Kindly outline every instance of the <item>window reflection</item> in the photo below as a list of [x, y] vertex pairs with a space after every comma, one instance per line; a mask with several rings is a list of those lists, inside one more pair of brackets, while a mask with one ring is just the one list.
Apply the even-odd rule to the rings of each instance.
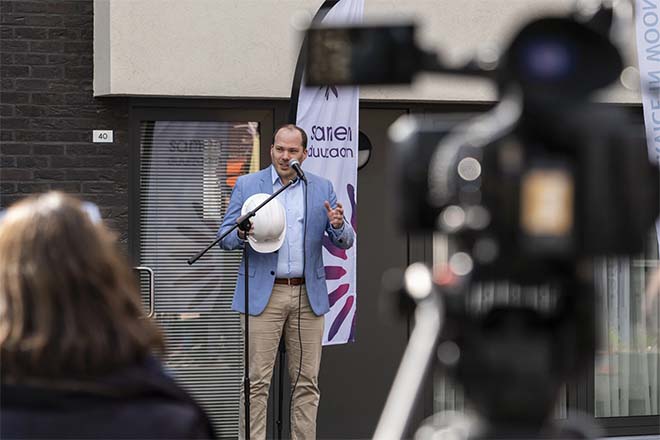
[[660, 314], [660, 303], [646, 297], [645, 287], [652, 272], [657, 265], [657, 261], [643, 260], [636, 260], [628, 258], [607, 258], [598, 262], [596, 269], [596, 285], [598, 292], [598, 301], [600, 346], [596, 354], [595, 377], [595, 416], [600, 417], [611, 417], [653, 415], [660, 414], [659, 409], [658, 379], [660, 369], [658, 343], [658, 318]]

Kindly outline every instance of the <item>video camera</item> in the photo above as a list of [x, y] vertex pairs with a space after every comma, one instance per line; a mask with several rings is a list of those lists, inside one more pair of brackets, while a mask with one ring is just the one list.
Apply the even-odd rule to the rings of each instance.
[[501, 101], [490, 113], [457, 126], [428, 123], [407, 116], [393, 125], [390, 131], [395, 155], [393, 171], [400, 223], [405, 230], [414, 232], [439, 230], [458, 238], [465, 249], [475, 256], [477, 280], [497, 278], [536, 282], [546, 279], [554, 264], [572, 263], [582, 257], [610, 254], [630, 254], [640, 252], [658, 212], [658, 170], [647, 158], [643, 126], [635, 125], [626, 111], [589, 102], [590, 94], [618, 79], [623, 64], [616, 46], [606, 36], [605, 18], [600, 16], [589, 22], [578, 22], [575, 17], [539, 19], [522, 28], [494, 69], [480, 69], [478, 59], [460, 68], [444, 67], [438, 58], [416, 46], [414, 25], [311, 29], [308, 34], [308, 83], [341, 85], [410, 83], [417, 72], [424, 71], [463, 75], [480, 75], [496, 81]]
[[[434, 339], [412, 336], [383, 416], [375, 438], [396, 438], [404, 429], [393, 425], [398, 386], [423, 374], [419, 357], [405, 372], [406, 357], [425, 350], [433, 357], [437, 344], [452, 343], [458, 359], [445, 365], [463, 387], [468, 398], [488, 425], [474, 437], [531, 437], [560, 434], [548, 420], [561, 385], [581, 373], [593, 358], [596, 339], [592, 259], [607, 255], [633, 255], [641, 252], [660, 209], [659, 170], [649, 161], [644, 131], [622, 108], [592, 102], [593, 94], [618, 79], [623, 67], [621, 55], [609, 36], [614, 18], [612, 9], [603, 8], [587, 18], [579, 14], [538, 19], [523, 27], [498, 60], [475, 59], [460, 67], [448, 66], [438, 55], [421, 49], [415, 41], [415, 25], [334, 28], [315, 27], [307, 31], [307, 85], [361, 85], [410, 83], [418, 72], [486, 77], [496, 84], [499, 98], [493, 109], [463, 123], [446, 123], [407, 116], [395, 122], [389, 130], [395, 165], [391, 172], [400, 226], [408, 232], [442, 232], [451, 239], [449, 262], [442, 275], [428, 273], [429, 287], [424, 295], [417, 294], [418, 308], [429, 307], [441, 316], [441, 324], [427, 326], [427, 332], [439, 333]], [[546, 312], [518, 306], [499, 306], [480, 316], [466, 307], [474, 283], [504, 280], [527, 286], [547, 285], [558, 294], [554, 309]], [[411, 414], [399, 404], [398, 413]], [[461, 256], [454, 267], [451, 256]], [[419, 328], [425, 318], [416, 315]]]

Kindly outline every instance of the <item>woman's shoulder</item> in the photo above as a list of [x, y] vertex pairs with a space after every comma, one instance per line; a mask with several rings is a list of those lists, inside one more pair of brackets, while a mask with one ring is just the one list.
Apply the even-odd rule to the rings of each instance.
[[130, 437], [135, 438], [214, 438], [213, 428], [208, 417], [200, 406], [165, 371], [157, 360], [152, 358], [114, 373], [94, 379], [27, 380], [13, 383], [3, 381], [0, 405], [3, 413], [2, 438], [14, 438], [35, 437], [52, 438], [79, 437], [112, 438]]

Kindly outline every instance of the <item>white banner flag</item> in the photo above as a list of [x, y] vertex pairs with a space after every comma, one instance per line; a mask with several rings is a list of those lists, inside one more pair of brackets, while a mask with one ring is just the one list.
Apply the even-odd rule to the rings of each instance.
[[[641, 92], [649, 157], [653, 162], [660, 163], [660, 0], [636, 0], [636, 27], [638, 60], [641, 84]], [[658, 232], [658, 243], [660, 249], [660, 221], [655, 225]]]
[[[303, 85], [300, 89], [296, 124], [304, 129], [308, 135], [308, 157], [303, 163], [304, 170], [325, 177], [332, 182], [339, 202], [343, 205], [346, 219], [350, 221], [356, 232], [355, 244], [349, 250], [343, 250], [334, 246], [328, 238], [324, 238], [324, 262], [331, 310], [325, 317], [324, 345], [339, 344], [354, 341], [356, 310], [356, 264], [357, 230], [356, 223], [358, 128], [359, 92], [358, 87], [305, 87], [303, 78]], [[362, 22], [364, 0], [341, 0], [327, 12], [321, 23], [337, 25]]]

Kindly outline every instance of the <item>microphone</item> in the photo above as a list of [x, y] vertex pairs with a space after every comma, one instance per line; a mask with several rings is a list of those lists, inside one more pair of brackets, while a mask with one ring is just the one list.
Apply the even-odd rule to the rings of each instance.
[[307, 180], [302, 169], [300, 164], [298, 160], [294, 159], [293, 159], [289, 161], [289, 166], [294, 169], [298, 177], [306, 183], [307, 183]]

